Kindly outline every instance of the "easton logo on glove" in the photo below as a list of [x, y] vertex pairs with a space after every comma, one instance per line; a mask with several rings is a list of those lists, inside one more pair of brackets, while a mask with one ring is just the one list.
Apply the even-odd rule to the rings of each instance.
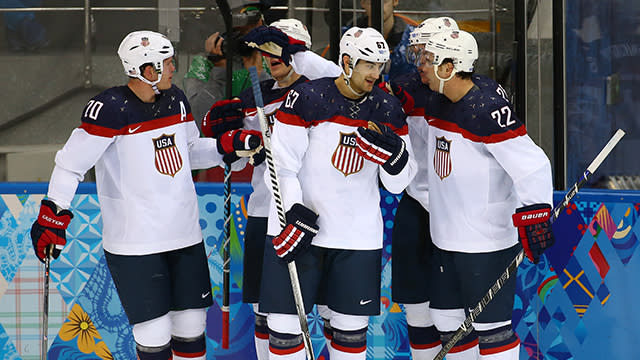
[[271, 240], [277, 255], [286, 262], [292, 262], [299, 253], [310, 245], [313, 238], [318, 232], [319, 228], [316, 223], [318, 216], [315, 212], [307, 208], [303, 204], [295, 203], [286, 214], [287, 224], [280, 234]]
[[74, 215], [71, 212], [65, 209], [58, 212], [56, 204], [49, 200], [44, 199], [41, 203], [40, 211], [36, 220], [33, 224], [31, 230], [31, 237], [35, 253], [39, 260], [43, 263], [46, 256], [45, 249], [52, 245], [53, 249], [50, 255], [55, 259], [58, 258], [62, 248], [66, 245], [66, 229]]

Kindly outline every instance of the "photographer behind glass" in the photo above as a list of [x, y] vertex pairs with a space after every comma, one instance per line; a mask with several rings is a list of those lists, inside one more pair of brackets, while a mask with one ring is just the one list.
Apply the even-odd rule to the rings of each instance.
[[223, 42], [232, 40], [233, 58], [233, 73], [232, 96], [236, 96], [243, 90], [251, 86], [247, 69], [255, 65], [259, 72], [260, 80], [267, 80], [270, 76], [266, 70], [266, 66], [259, 51], [249, 48], [241, 38], [252, 29], [264, 24], [263, 13], [270, 6], [264, 1], [240, 0], [230, 0], [229, 4], [231, 8], [233, 29], [231, 34], [216, 32], [209, 36], [205, 42], [206, 55], [194, 57], [185, 76], [183, 87], [191, 106], [193, 115], [197, 124], [201, 127], [201, 120], [214, 102], [225, 98], [226, 68], [226, 61], [223, 50]]

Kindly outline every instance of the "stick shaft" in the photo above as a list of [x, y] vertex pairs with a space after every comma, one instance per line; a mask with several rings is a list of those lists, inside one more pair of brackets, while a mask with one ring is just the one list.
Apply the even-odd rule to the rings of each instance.
[[[280, 189], [280, 184], [272, 154], [270, 132], [266, 116], [264, 112], [264, 104], [259, 83], [257, 71], [255, 67], [251, 67], [249, 71], [252, 83], [257, 113], [259, 117], [266, 157], [266, 162], [269, 173], [270, 183], [272, 189], [279, 221], [282, 229], [286, 226], [286, 220], [283, 201]], [[290, 261], [288, 267], [294, 300], [302, 331], [307, 359], [315, 360], [307, 321], [305, 309], [295, 261]]]

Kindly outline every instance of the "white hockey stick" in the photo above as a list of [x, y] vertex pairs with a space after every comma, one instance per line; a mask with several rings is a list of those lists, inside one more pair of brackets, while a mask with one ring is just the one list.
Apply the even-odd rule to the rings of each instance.
[[[471, 312], [461, 325], [436, 356], [433, 360], [442, 360], [452, 347], [472, 329], [472, 324], [479, 315], [512, 275], [516, 273], [518, 267], [522, 262], [524, 258], [524, 249], [519, 252], [510, 264]], [[564, 198], [553, 210], [549, 221], [554, 222], [576, 194], [581, 187], [587, 182], [590, 177], [597, 169], [625, 134], [624, 130], [618, 129], [617, 131], [588, 167], [580, 180], [573, 185], [570, 191], [566, 193]]]
[[[286, 225], [286, 220], [284, 208], [279, 182], [272, 153], [270, 138], [271, 134], [268, 125], [267, 119], [264, 112], [264, 104], [259, 83], [258, 75], [256, 69], [253, 65], [249, 70], [255, 100], [256, 104], [256, 108], [260, 123], [266, 157], [266, 162], [268, 169], [277, 212], [281, 228], [284, 229]], [[313, 350], [305, 312], [303, 299], [296, 266], [294, 261], [290, 261], [288, 267], [294, 300], [302, 332], [307, 359], [314, 360]]]

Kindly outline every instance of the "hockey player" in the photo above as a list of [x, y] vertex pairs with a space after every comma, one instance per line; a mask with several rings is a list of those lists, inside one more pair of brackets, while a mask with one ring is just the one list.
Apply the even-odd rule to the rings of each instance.
[[[410, 348], [413, 360], [431, 360], [441, 349], [440, 335], [434, 325], [429, 312], [430, 293], [434, 291], [430, 281], [433, 247], [429, 230], [429, 212], [428, 171], [432, 164], [423, 157], [427, 152], [428, 125], [424, 117], [426, 100], [433, 92], [421, 82], [420, 76], [416, 71], [399, 76], [388, 83], [382, 83], [381, 87], [395, 94], [403, 102], [407, 117], [408, 129], [418, 168], [416, 176], [407, 188], [398, 205], [395, 216], [392, 237], [392, 297], [393, 301], [404, 305], [406, 316]], [[416, 47], [425, 43], [435, 33], [458, 28], [457, 23], [450, 17], [428, 18], [412, 31], [409, 38], [411, 46], [408, 51], [408, 59], [413, 65], [417, 52]]]
[[32, 227], [31, 234], [36, 255], [41, 260], [50, 254], [56, 259], [65, 243], [65, 230], [73, 216], [69, 208], [78, 185], [87, 171], [95, 165], [97, 188], [103, 223], [103, 246], [106, 260], [128, 320], [133, 326], [133, 334], [139, 360], [148, 360], [175, 359], [205, 359], [206, 342], [204, 334], [207, 308], [212, 304], [210, 277], [200, 225], [196, 193], [191, 174], [192, 169], [221, 165], [224, 157], [238, 156], [240, 150], [250, 152], [261, 145], [260, 136], [256, 132], [237, 130], [219, 142], [200, 137], [184, 93], [171, 82], [176, 68], [173, 63], [174, 48], [164, 35], [150, 31], [136, 31], [127, 35], [120, 44], [118, 54], [129, 79], [126, 86], [113, 87], [92, 98], [83, 110], [81, 126], [73, 131], [65, 145], [57, 154], [47, 196], [42, 202], [39, 215]]
[[[284, 100], [286, 93], [295, 86], [309, 80], [302, 74], [310, 73], [309, 78], [316, 78], [329, 75], [339, 76], [340, 70], [337, 65], [307, 50], [311, 48], [311, 38], [305, 26], [298, 19], [281, 19], [268, 26], [256, 28], [245, 37], [250, 46], [261, 49], [266, 60], [273, 79], [265, 80], [260, 83], [265, 105], [264, 110], [271, 126], [276, 111]], [[265, 159], [262, 153], [261, 158], [255, 163], [251, 181], [253, 190], [247, 205], [248, 216], [244, 239], [243, 278], [242, 293], [243, 302], [253, 304], [255, 315], [255, 343], [258, 360], [265, 360], [269, 358], [267, 319], [265, 313], [258, 311], [258, 306], [267, 224], [268, 211], [271, 194], [264, 180], [266, 164], [259, 164]], [[260, 131], [260, 121], [258, 117], [252, 89], [247, 89], [237, 98], [230, 101], [220, 101], [214, 104], [204, 118], [203, 131], [210, 136], [217, 136], [211, 133], [208, 124], [222, 122], [231, 123], [239, 119], [238, 127]]]
[[305, 355], [299, 320], [295, 308], [287, 266], [288, 262], [295, 259], [306, 313], [310, 311], [314, 303], [327, 305], [331, 311], [330, 324], [333, 330], [329, 353], [332, 360], [366, 359], [366, 336], [369, 316], [380, 313], [380, 286], [383, 227], [379, 204], [379, 180], [392, 193], [402, 192], [414, 175], [416, 167], [411, 151], [404, 114], [398, 100], [374, 86], [389, 55], [388, 47], [381, 34], [370, 28], [353, 28], [344, 35], [340, 46], [342, 74], [337, 78], [323, 78], [298, 85], [290, 91], [275, 117], [272, 139], [273, 153], [286, 213], [286, 227], [280, 230], [274, 202], [271, 202], [260, 299], [260, 311], [268, 313], [270, 359], [304, 359]]
[[[436, 291], [431, 292], [431, 315], [438, 330], [444, 332], [442, 343], [446, 342], [465, 319], [465, 311], [475, 306], [523, 246], [529, 260], [537, 264], [543, 252], [555, 242], [549, 221], [552, 198], [551, 166], [546, 155], [528, 136], [524, 125], [516, 116], [501, 86], [487, 77], [473, 75], [474, 63], [478, 56], [477, 42], [472, 35], [463, 31], [444, 31], [431, 36], [417, 53], [418, 67], [422, 82], [434, 92], [425, 102], [425, 116], [428, 122], [427, 151], [429, 194], [430, 226], [434, 249], [431, 284]], [[515, 289], [515, 278], [510, 278], [473, 324], [474, 330], [457, 343], [447, 356], [448, 359], [483, 359], [502, 360], [519, 358], [519, 340], [511, 326], [511, 320]]]

